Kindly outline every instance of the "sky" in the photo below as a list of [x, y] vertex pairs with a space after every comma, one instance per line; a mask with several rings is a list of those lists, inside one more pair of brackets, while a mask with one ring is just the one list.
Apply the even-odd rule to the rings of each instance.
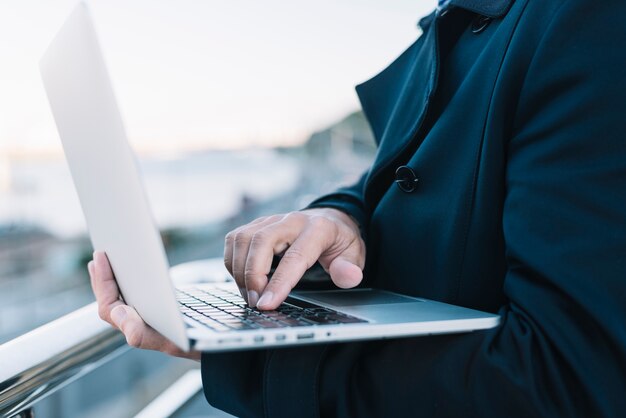
[[[359, 108], [354, 86], [378, 73], [419, 36], [417, 21], [435, 7], [436, 0], [220, 0], [88, 0], [131, 144], [141, 153], [182, 152], [197, 149], [227, 149], [254, 146], [292, 145], [303, 141], [313, 132]], [[56, 32], [75, 5], [76, 0], [0, 0], [0, 156], [60, 155], [61, 147], [38, 71], [38, 60]]]

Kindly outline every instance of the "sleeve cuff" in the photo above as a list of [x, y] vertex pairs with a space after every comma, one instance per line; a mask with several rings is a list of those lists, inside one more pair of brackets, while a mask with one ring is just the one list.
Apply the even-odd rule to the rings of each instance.
[[361, 202], [356, 197], [349, 193], [339, 192], [324, 196], [314, 201], [305, 208], [303, 209], [324, 208], [331, 208], [339, 210], [347, 214], [355, 220], [359, 228], [362, 237], [365, 241], [367, 226], [367, 218]]

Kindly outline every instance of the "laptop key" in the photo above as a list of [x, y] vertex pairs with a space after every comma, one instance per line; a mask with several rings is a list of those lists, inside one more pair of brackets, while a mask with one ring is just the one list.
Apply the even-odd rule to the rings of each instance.
[[278, 312], [266, 312], [268, 313], [264, 313], [264, 315], [270, 318], [277, 320], [279, 320], [283, 318], [288, 318], [288, 315]]
[[272, 321], [266, 320], [264, 321], [257, 321], [256, 324], [263, 328], [279, 328], [280, 326], [280, 324]]
[[229, 327], [233, 329], [237, 330], [256, 329], [248, 324], [241, 322], [238, 323], [236, 323], [228, 324]]
[[236, 317], [231, 317], [229, 318], [220, 318], [218, 322], [229, 325], [235, 323], [243, 323], [243, 322], [240, 318]]
[[250, 308], [239, 295], [225, 290], [220, 290], [210, 293], [203, 291], [197, 290], [177, 294], [181, 310], [183, 314], [200, 322], [212, 329], [220, 332], [225, 331], [266, 328], [295, 327], [323, 325], [357, 323], [366, 321], [317, 305], [292, 298], [288, 298], [285, 302], [273, 311], [261, 311], [255, 308]]
[[305, 312], [310, 313], [320, 314], [327, 313], [334, 313], [334, 311], [330, 309], [326, 308], [310, 308], [305, 310], [307, 311]]

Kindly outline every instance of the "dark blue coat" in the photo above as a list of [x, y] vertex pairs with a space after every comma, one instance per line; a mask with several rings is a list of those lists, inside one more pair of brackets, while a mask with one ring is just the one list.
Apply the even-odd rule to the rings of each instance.
[[[419, 22], [425, 33], [385, 71], [356, 88], [380, 148], [374, 164], [357, 185], [319, 199], [312, 206], [336, 207], [358, 219], [367, 244], [366, 283], [387, 289], [499, 313], [503, 321], [497, 329], [466, 334], [237, 353], [205, 355], [202, 362], [205, 390], [208, 402], [239, 416], [304, 417], [328, 416], [379, 417], [626, 417], [626, 2], [619, 0], [450, 0], [455, 9], [444, 15], [431, 15]], [[396, 168], [404, 164], [413, 169], [419, 180], [414, 191], [408, 194], [394, 184]]]

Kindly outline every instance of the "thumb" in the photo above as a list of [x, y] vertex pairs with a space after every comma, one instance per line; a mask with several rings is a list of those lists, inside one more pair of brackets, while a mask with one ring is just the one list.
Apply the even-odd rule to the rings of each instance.
[[343, 255], [341, 255], [332, 260], [328, 268], [328, 272], [330, 275], [333, 282], [340, 288], [351, 288], [357, 286], [362, 281], [363, 275], [362, 269], [353, 261]]
[[117, 306], [111, 310], [110, 317], [112, 321], [117, 327], [117, 328], [122, 329], [122, 326], [126, 319], [128, 315], [128, 311], [124, 305], [119, 305]]

